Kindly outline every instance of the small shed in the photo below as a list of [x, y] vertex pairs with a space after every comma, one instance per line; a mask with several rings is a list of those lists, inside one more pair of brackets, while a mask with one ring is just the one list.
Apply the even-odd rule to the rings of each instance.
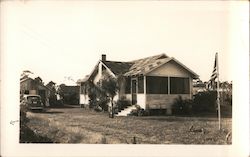
[[22, 78], [20, 81], [20, 94], [21, 96], [27, 94], [35, 94], [40, 95], [43, 103], [47, 106], [49, 106], [49, 100], [50, 92], [51, 92], [49, 88], [43, 85], [39, 80], [40, 79], [33, 79], [29, 77], [25, 77], [27, 78]]

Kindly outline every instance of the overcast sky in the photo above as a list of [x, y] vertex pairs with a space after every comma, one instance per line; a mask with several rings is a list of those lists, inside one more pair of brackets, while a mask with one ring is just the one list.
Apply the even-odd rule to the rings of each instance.
[[[163, 53], [178, 60], [198, 74], [202, 81], [208, 81], [211, 75], [213, 68], [215, 53], [219, 52], [219, 64], [221, 80], [232, 81], [232, 75], [230, 68], [232, 65], [232, 55], [236, 53], [232, 47], [233, 24], [234, 12], [231, 2], [218, 1], [212, 2], [206, 2], [190, 1], [186, 2], [160, 1], [138, 1], [134, 2], [124, 1], [120, 2], [110, 1], [95, 1], [91, 2], [77, 1], [40, 1], [36, 2], [26, 1], [16, 1], [13, 6], [10, 1], [4, 1], [1, 12], [4, 18], [1, 19], [3, 23], [3, 42], [5, 53], [4, 57], [9, 59], [12, 65], [17, 68], [18, 74], [25, 70], [30, 70], [41, 77], [45, 83], [51, 80], [59, 84], [64, 82], [69, 85], [70, 81], [65, 81], [65, 77], [71, 76], [75, 81], [89, 74], [103, 54], [107, 54], [107, 60], [124, 61], [129, 61], [145, 57]], [[246, 46], [246, 43], [239, 41], [242, 46]], [[245, 20], [239, 17], [239, 23]], [[239, 34], [243, 34], [240, 27]]]

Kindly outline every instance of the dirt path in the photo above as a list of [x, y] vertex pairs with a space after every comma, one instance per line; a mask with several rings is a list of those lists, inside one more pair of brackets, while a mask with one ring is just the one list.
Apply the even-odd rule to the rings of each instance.
[[[231, 118], [222, 119], [222, 124], [223, 130], [218, 132], [217, 125], [217, 118], [205, 118], [183, 117], [139, 117], [121, 117], [109, 118], [107, 113], [98, 113], [94, 111], [87, 110], [80, 108], [61, 108], [59, 109], [50, 109], [44, 113], [29, 113], [27, 114], [30, 119], [28, 126], [37, 133], [42, 136], [46, 136], [56, 142], [63, 143], [87, 143], [91, 144], [98, 143], [135, 143], [133, 142], [144, 144], [219, 144], [226, 144], [226, 134], [231, 131]], [[190, 131], [190, 126], [194, 126], [194, 131]], [[202, 129], [204, 131], [198, 131]]]

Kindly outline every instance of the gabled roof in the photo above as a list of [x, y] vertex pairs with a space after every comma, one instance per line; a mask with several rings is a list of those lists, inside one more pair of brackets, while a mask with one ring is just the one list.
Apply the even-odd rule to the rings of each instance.
[[[28, 80], [36, 81], [35, 80], [35, 79], [28, 77], [24, 77], [26, 78], [21, 78], [20, 80], [20, 84]], [[39, 82], [37, 82], [39, 85], [51, 91], [51, 89], [43, 84]]]
[[193, 77], [194, 78], [198, 78], [199, 76], [191, 70], [174, 58], [171, 58], [164, 54], [159, 54], [161, 55], [157, 55], [144, 58], [136, 60], [130, 62], [126, 62], [108, 61], [99, 61], [90, 75], [90, 77], [94, 75], [97, 72], [98, 68], [98, 64], [101, 62], [116, 76], [120, 74], [122, 74], [125, 76], [132, 76], [145, 75], [150, 72], [168, 62], [173, 61], [180, 65], [182, 67], [190, 73]]
[[137, 60], [133, 61], [133, 66], [129, 69], [130, 70], [123, 75], [127, 76], [140, 75], [145, 74], [154, 69], [158, 67], [170, 59], [169, 57], [164, 54], [160, 54], [160, 55], [153, 56]]
[[116, 75], [123, 74], [129, 71], [131, 67], [133, 64], [132, 62], [124, 62], [108, 61], [101, 61]]

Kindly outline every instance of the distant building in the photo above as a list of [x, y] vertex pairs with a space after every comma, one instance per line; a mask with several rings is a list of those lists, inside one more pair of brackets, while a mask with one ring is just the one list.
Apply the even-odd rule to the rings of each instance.
[[96, 84], [100, 81], [104, 72], [116, 78], [121, 75], [125, 78], [123, 82], [120, 87], [119, 91], [115, 97], [115, 100], [124, 97], [129, 100], [130, 100], [132, 105], [137, 104], [142, 108], [148, 110], [164, 110], [168, 114], [172, 114], [172, 105], [175, 99], [180, 96], [184, 99], [191, 99], [193, 94], [193, 79], [198, 78], [198, 75], [174, 58], [168, 56], [164, 54], [153, 56], [129, 62], [125, 62], [111, 61], [106, 60], [106, 55], [102, 55], [102, 59], [98, 62], [89, 76], [80, 82], [81, 86], [80, 103], [88, 103], [88, 92], [85, 87], [87, 81], [90, 81]]
[[201, 80], [197, 79], [199, 80], [193, 82], [193, 93], [194, 95], [200, 92], [203, 92], [207, 90], [207, 86], [205, 82], [204, 84]]
[[29, 77], [25, 77], [20, 80], [20, 94], [21, 96], [25, 94], [36, 94], [41, 96], [42, 100], [43, 103], [47, 106], [49, 106], [49, 102], [48, 99], [49, 101], [50, 92], [51, 92], [50, 88], [47, 87], [42, 84], [41, 78], [38, 77], [34, 79]]

